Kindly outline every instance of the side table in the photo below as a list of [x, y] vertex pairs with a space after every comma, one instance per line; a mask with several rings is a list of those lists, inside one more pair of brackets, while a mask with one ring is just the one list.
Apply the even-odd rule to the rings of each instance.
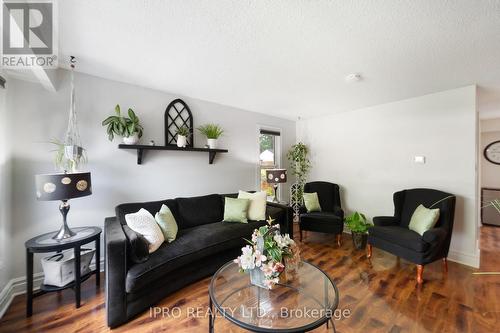
[[[76, 309], [80, 307], [80, 286], [82, 282], [89, 278], [92, 274], [96, 274], [96, 285], [100, 286], [100, 237], [102, 230], [98, 227], [81, 227], [71, 229], [77, 234], [70, 238], [59, 241], [51, 238], [58, 232], [56, 231], [37, 236], [25, 242], [26, 252], [27, 305], [26, 310], [26, 316], [31, 317], [33, 308], [33, 299], [48, 292], [57, 291], [69, 288], [73, 288], [75, 292]], [[60, 252], [70, 248], [74, 249], [74, 261], [75, 267], [74, 271], [75, 277], [74, 281], [62, 287], [51, 286], [42, 284], [39, 291], [33, 293], [33, 253]], [[80, 266], [80, 256], [81, 246], [95, 241], [95, 269], [86, 275], [81, 276]]]

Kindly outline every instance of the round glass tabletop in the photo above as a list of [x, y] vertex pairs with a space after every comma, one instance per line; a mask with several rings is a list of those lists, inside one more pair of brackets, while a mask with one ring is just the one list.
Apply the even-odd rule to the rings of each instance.
[[216, 272], [211, 281], [209, 288], [210, 298], [220, 315], [243, 328], [258, 332], [277, 332], [281, 331], [294, 332], [308, 331], [320, 326], [332, 318], [339, 301], [339, 293], [333, 281], [320, 269], [312, 264], [302, 261], [294, 271], [286, 271], [280, 275], [280, 282], [271, 291], [251, 284], [249, 274], [239, 272], [238, 265], [232, 262], [227, 263]]

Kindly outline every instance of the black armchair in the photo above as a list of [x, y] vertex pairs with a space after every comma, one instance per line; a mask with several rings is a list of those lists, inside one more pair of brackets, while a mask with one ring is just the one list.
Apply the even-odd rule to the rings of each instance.
[[[453, 227], [456, 197], [451, 194], [431, 189], [411, 189], [394, 193], [393, 197], [395, 209], [394, 217], [377, 217], [373, 218], [374, 226], [369, 229], [367, 258], [372, 258], [372, 246], [376, 247], [417, 264], [417, 284], [423, 283], [423, 275], [424, 265], [443, 258], [444, 271], [447, 271], [447, 259]], [[415, 209], [421, 204], [427, 207], [440, 208], [440, 218], [433, 228], [425, 232], [422, 236], [416, 232], [407, 228]]]
[[305, 207], [302, 207], [299, 221], [300, 235], [300, 239], [302, 242], [302, 230], [336, 234], [338, 246], [341, 246], [344, 221], [343, 223], [344, 213], [341, 207], [340, 193], [338, 184], [326, 182], [318, 182], [305, 183], [304, 190], [305, 193], [317, 193], [322, 212], [315, 212], [307, 213]]

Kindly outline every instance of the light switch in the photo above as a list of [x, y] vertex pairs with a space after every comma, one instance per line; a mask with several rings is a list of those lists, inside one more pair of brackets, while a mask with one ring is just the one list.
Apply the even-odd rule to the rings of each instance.
[[414, 162], [418, 164], [424, 164], [426, 163], [426, 159], [425, 156], [415, 156], [414, 158]]

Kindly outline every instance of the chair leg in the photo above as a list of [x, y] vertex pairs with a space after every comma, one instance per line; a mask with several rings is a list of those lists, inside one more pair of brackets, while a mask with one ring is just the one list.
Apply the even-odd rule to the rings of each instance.
[[304, 231], [300, 230], [300, 242], [302, 242], [303, 238], [303, 232]]
[[423, 276], [424, 266], [422, 265], [417, 265], [417, 282], [419, 285], [423, 283]]
[[337, 243], [340, 248], [342, 245], [342, 234], [337, 234], [336, 237]]
[[372, 246], [373, 245], [369, 244], [367, 246], [367, 257], [369, 260], [372, 256]]
[[445, 273], [449, 272], [448, 271], [448, 264], [447, 259], [446, 257], [442, 259], [443, 263], [443, 268]]

